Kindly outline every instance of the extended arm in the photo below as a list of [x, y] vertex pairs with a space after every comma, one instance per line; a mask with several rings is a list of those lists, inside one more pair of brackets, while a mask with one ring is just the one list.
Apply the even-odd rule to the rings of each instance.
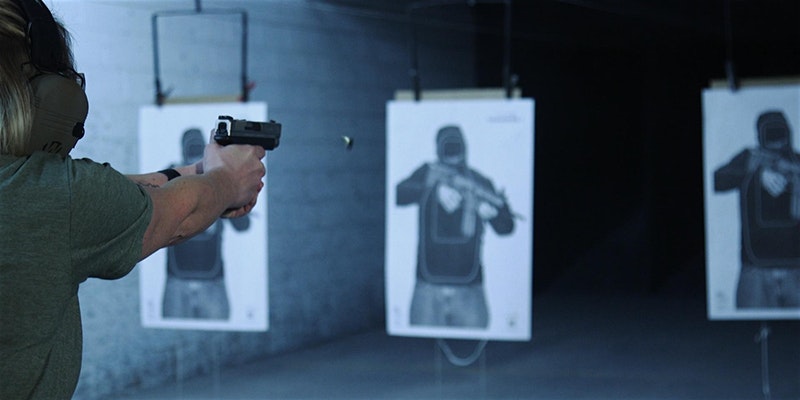
[[502, 207], [497, 210], [497, 215], [488, 221], [498, 235], [506, 235], [513, 232], [515, 224], [513, 215], [507, 201], [503, 195], [504, 202]]
[[[160, 187], [164, 185], [168, 182], [167, 176], [159, 172], [152, 172], [154, 173], [140, 174], [130, 174], [125, 176], [143, 187]], [[173, 168], [182, 176], [188, 176], [202, 174], [203, 170], [202, 161], [189, 165]]]
[[748, 151], [746, 150], [741, 152], [732, 159], [726, 164], [717, 169], [714, 173], [714, 191], [725, 191], [737, 188], [742, 182], [748, 171], [748, 167], [750, 155]]
[[423, 194], [428, 187], [426, 185], [426, 178], [428, 171], [427, 165], [423, 165], [413, 172], [412, 175], [400, 182], [396, 188], [396, 205], [405, 205], [418, 202], [421, 198]]
[[162, 174], [158, 173], [128, 176], [147, 190], [153, 203], [153, 214], [144, 236], [142, 248], [142, 260], [162, 247], [178, 243], [204, 230], [223, 214], [227, 217], [236, 217], [247, 214], [254, 206], [259, 192], [263, 186], [262, 178], [265, 174], [265, 168], [261, 160], [266, 152], [259, 146], [231, 145], [224, 147], [210, 143], [206, 148], [201, 175], [193, 174], [190, 166], [179, 169], [183, 176], [170, 181]]
[[514, 217], [507, 199], [504, 193], [496, 191], [493, 184], [490, 180], [475, 172], [472, 174], [481, 182], [481, 186], [486, 193], [486, 198], [482, 200], [479, 206], [479, 213], [483, 219], [488, 220], [494, 231], [500, 235], [507, 235], [513, 232], [515, 224]]

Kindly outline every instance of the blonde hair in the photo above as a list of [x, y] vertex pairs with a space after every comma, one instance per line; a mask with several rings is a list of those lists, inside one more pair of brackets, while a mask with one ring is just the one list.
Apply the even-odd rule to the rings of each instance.
[[33, 118], [33, 103], [32, 94], [25, 75], [21, 66], [30, 61], [26, 34], [27, 24], [21, 11], [12, 0], [0, 0], [0, 154], [7, 155], [24, 155], [29, 133]]
[[57, 49], [58, 58], [51, 61], [54, 65], [40, 66], [31, 64], [31, 50], [27, 32], [29, 28], [25, 13], [14, 0], [0, 0], [0, 154], [20, 156], [27, 155], [27, 146], [34, 115], [33, 94], [28, 80], [37, 73], [58, 73], [73, 78], [77, 76], [73, 68], [73, 62], [69, 44], [69, 34], [57, 20], [58, 36], [59, 43], [52, 43]]

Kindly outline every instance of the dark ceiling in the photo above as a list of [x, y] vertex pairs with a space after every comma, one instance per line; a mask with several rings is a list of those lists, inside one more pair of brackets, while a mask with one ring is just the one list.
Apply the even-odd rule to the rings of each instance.
[[328, 0], [327, 3], [355, 11], [368, 12], [397, 20], [406, 20], [449, 27], [453, 29], [472, 29], [485, 35], [501, 35], [506, 4], [511, 4], [511, 25], [517, 47], [532, 43], [542, 45], [603, 49], [611, 51], [655, 51], [714, 52], [725, 58], [740, 59], [747, 66], [750, 58], [788, 50], [797, 56], [800, 49], [800, 1], [792, 0], [514, 0], [438, 0], [416, 1]]
[[[524, 96], [536, 99], [535, 108], [535, 285], [541, 289], [568, 276], [603, 277], [585, 282], [590, 287], [604, 281], [614, 289], [656, 290], [694, 259], [693, 276], [702, 283], [705, 271], [695, 267], [704, 254], [704, 225], [702, 137], [703, 122], [701, 92], [714, 80], [732, 83], [751, 78], [800, 77], [800, 0], [515, 0], [511, 6], [510, 70]], [[476, 87], [497, 87], [503, 85], [506, 1], [393, 1], [337, 0], [328, 2], [344, 9], [398, 21], [473, 32], [476, 39]], [[591, 253], [591, 263], [579, 261]]]

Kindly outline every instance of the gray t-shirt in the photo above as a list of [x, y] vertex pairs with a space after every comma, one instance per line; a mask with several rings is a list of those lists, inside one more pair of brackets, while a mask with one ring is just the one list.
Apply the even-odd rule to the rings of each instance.
[[143, 189], [106, 164], [99, 164], [86, 159], [76, 160], [38, 152], [28, 157], [0, 156], [0, 399], [21, 399], [30, 398], [55, 399], [70, 398], [76, 387], [81, 365], [82, 337], [77, 287], [89, 277], [115, 279], [125, 276], [136, 264], [141, 255], [143, 236], [152, 216], [152, 203]]

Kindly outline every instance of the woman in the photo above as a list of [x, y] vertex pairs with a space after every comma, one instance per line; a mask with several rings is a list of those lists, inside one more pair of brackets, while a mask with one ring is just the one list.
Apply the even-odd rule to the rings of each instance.
[[247, 214], [254, 206], [265, 172], [262, 147], [207, 144], [203, 159], [195, 164], [144, 175], [124, 176], [109, 166], [86, 159], [71, 159], [68, 151], [83, 134], [83, 123], [88, 105], [82, 90], [83, 78], [74, 70], [67, 32], [40, 0], [0, 0], [0, 377], [0, 399], [47, 398], [70, 398], [75, 390], [81, 366], [82, 338], [77, 286], [90, 277], [117, 279], [129, 273], [137, 262], [165, 246], [178, 243], [208, 228], [219, 216], [236, 217]]

